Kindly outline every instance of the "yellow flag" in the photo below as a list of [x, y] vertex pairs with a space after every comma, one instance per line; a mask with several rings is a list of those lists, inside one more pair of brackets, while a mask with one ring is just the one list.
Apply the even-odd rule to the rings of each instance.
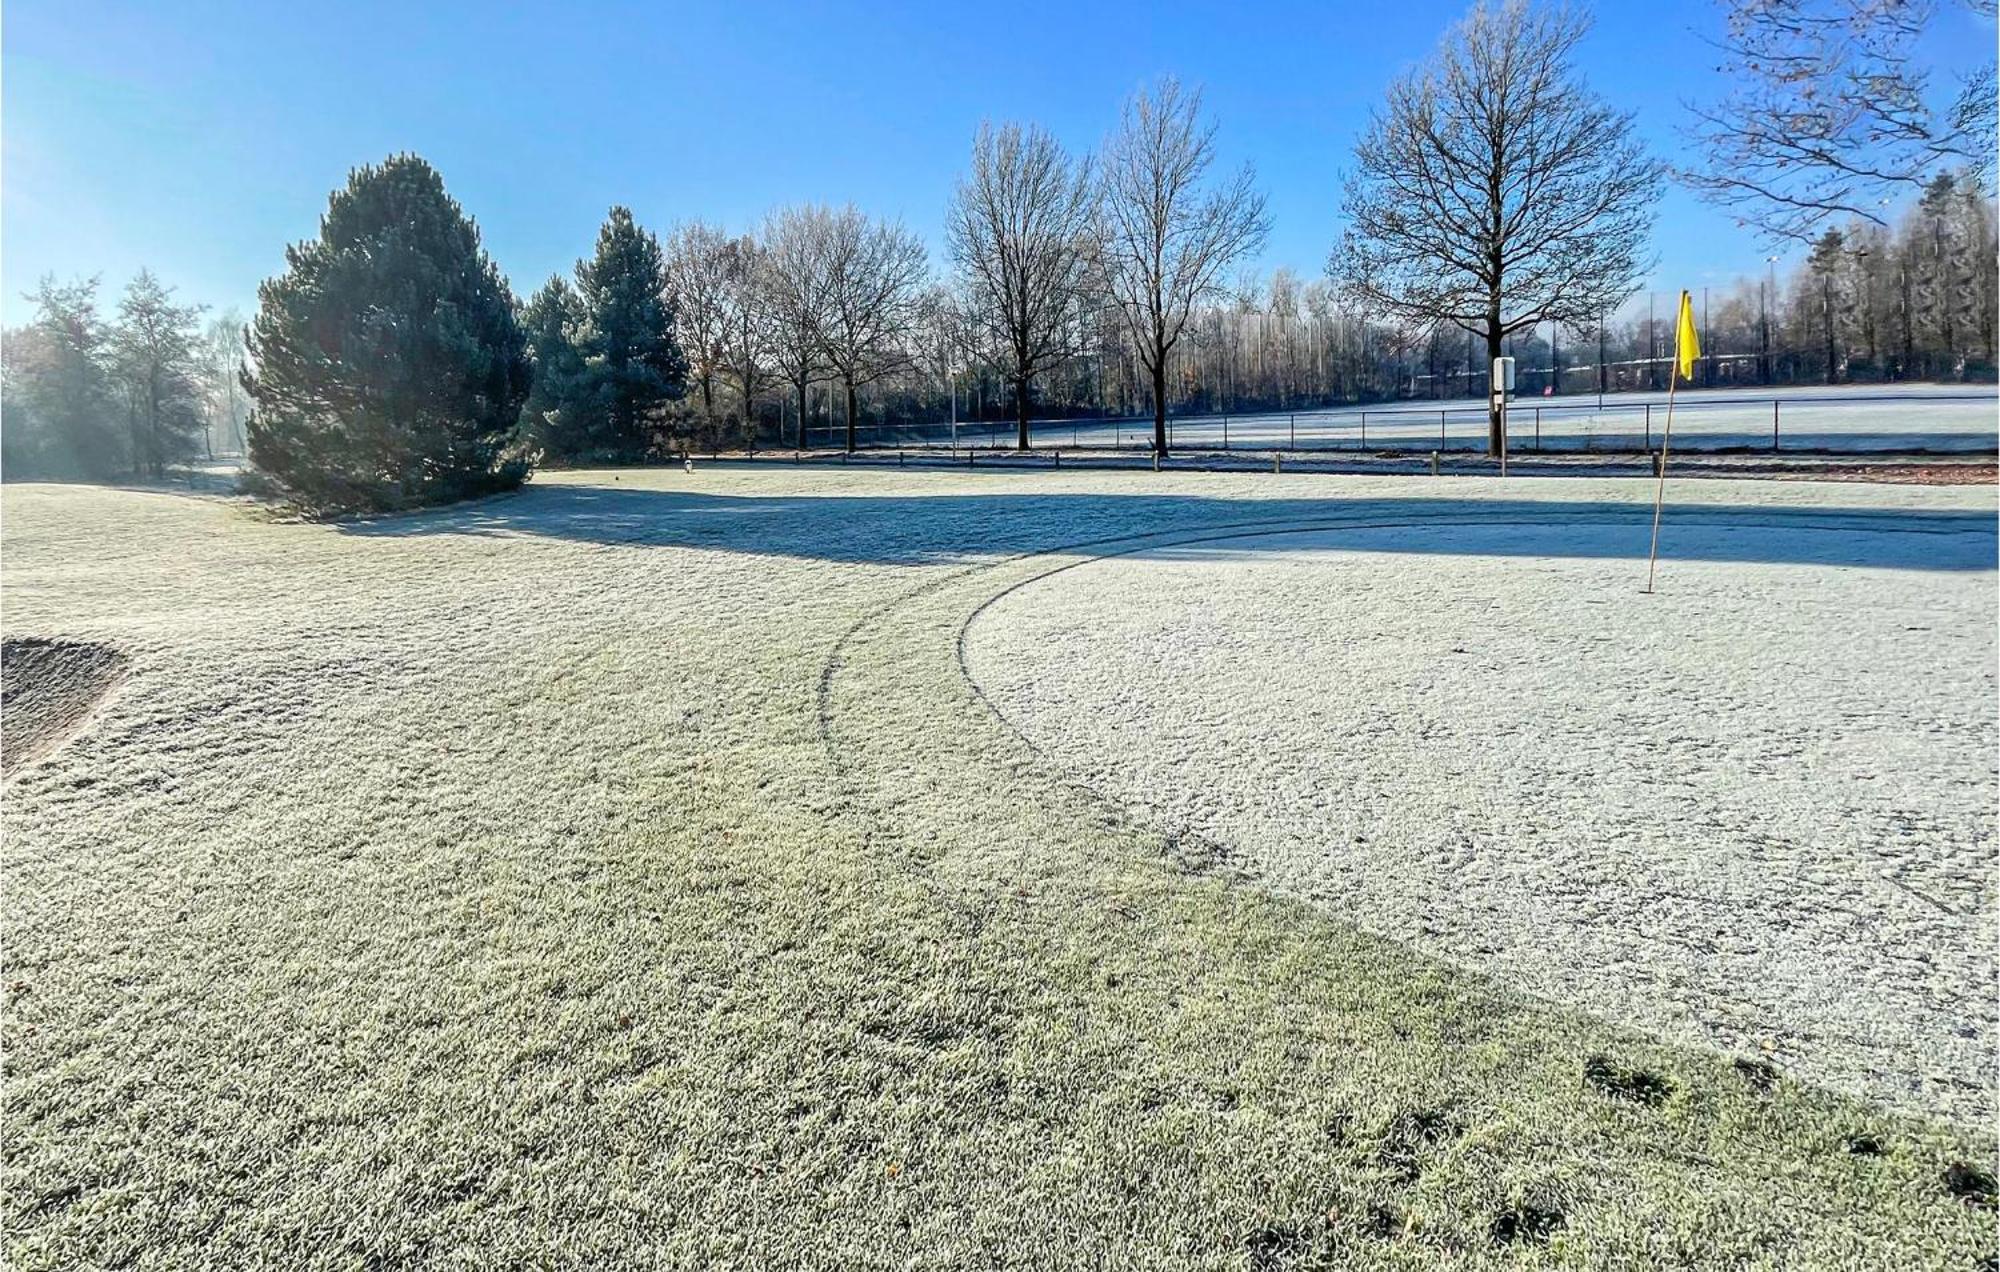
[[1693, 381], [1696, 361], [1700, 356], [1700, 345], [1690, 293], [1683, 289], [1680, 299], [1676, 341], [1678, 374], [1689, 381]]

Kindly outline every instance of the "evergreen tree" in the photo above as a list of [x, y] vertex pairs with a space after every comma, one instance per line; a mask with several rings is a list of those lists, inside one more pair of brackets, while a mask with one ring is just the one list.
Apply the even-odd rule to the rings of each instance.
[[522, 314], [522, 324], [534, 367], [534, 381], [524, 414], [523, 430], [528, 440], [553, 456], [571, 456], [586, 448], [588, 440], [583, 434], [589, 413], [583, 401], [584, 365], [575, 340], [581, 323], [581, 304], [575, 290], [559, 275], [553, 276], [531, 299]]
[[360, 167], [331, 198], [317, 239], [287, 248], [288, 269], [260, 286], [260, 310], [250, 330], [244, 385], [254, 403], [247, 430], [251, 462], [309, 505], [322, 510], [400, 507], [465, 497], [520, 484], [527, 463], [511, 452], [532, 372], [509, 287], [481, 246], [479, 234], [428, 162], [400, 154], [377, 166]]
[[1847, 249], [1841, 229], [1828, 227], [1815, 242], [1808, 263], [1809, 270], [1817, 282], [1817, 295], [1811, 306], [1816, 312], [1818, 329], [1824, 344], [1823, 373], [1827, 384], [1837, 384], [1841, 369], [1836, 328], [1837, 314], [1837, 281], [1843, 272], [1843, 258]]
[[680, 398], [685, 390], [688, 363], [675, 337], [675, 315], [668, 297], [664, 255], [656, 236], [636, 225], [628, 208], [613, 207], [599, 235], [594, 258], [577, 264], [576, 275], [581, 317], [576, 344], [584, 367], [573, 399], [564, 409], [571, 412], [576, 432], [571, 457], [638, 459], [649, 451], [668, 404]]
[[172, 291], [143, 269], [128, 286], [120, 305], [120, 319], [112, 335], [117, 377], [127, 399], [130, 434], [130, 459], [132, 474], [162, 476], [166, 463], [193, 454], [205, 425], [200, 378], [201, 306], [173, 305]]
[[1923, 272], [1920, 276], [1927, 309], [1936, 324], [1932, 334], [1938, 354], [1931, 372], [1935, 378], [1958, 378], [1961, 340], [1965, 333], [1962, 316], [1970, 309], [1967, 264], [1974, 248], [1961, 236], [1962, 224], [1957, 216], [1960, 200], [1952, 174], [1947, 172], [1935, 176], [1916, 205], [1920, 237], [1916, 245]]
[[3, 454], [0, 461], [9, 477], [78, 477], [105, 480], [125, 470], [129, 457], [127, 437], [117, 426], [112, 381], [110, 336], [96, 308], [96, 278], [59, 284], [52, 277], [44, 277], [30, 296], [38, 308], [33, 321], [5, 341]]

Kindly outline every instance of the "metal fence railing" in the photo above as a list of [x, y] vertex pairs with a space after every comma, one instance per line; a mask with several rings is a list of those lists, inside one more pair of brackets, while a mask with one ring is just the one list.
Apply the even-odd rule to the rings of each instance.
[[[1673, 446], [1694, 451], [1984, 453], [2000, 449], [2000, 399], [1992, 390], [1965, 392], [1759, 395], [1727, 389], [1680, 393], [1674, 408]], [[1309, 411], [1169, 416], [1169, 447], [1192, 450], [1410, 452], [1485, 450], [1488, 425], [1484, 403], [1461, 401], [1425, 406], [1406, 403]], [[1519, 399], [1508, 406], [1508, 449], [1517, 452], [1647, 452], [1661, 445], [1667, 418], [1665, 395], [1635, 394], [1621, 398]], [[1018, 436], [1014, 421], [988, 421], [977, 424], [859, 425], [855, 431], [857, 448], [1012, 449]], [[1077, 450], [1144, 451], [1152, 447], [1153, 420], [1149, 417], [1030, 421], [1031, 445]], [[847, 446], [844, 424], [810, 428], [807, 445], [835, 450]]]

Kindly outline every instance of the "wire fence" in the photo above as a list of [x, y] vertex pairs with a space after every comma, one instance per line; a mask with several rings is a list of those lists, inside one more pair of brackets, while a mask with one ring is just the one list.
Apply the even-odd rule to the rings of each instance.
[[[1993, 390], [1959, 392], [1765, 395], [1725, 389], [1679, 393], [1674, 405], [1672, 446], [1685, 450], [1839, 453], [1985, 453], [2000, 450], [2000, 399]], [[1486, 450], [1489, 418], [1485, 402], [1460, 400], [1424, 407], [1405, 404], [1306, 411], [1169, 416], [1168, 448], [1207, 451], [1346, 451], [1380, 453]], [[1625, 397], [1517, 399], [1507, 409], [1508, 449], [1517, 453], [1644, 453], [1666, 443], [1667, 396], [1636, 393]], [[991, 421], [975, 424], [856, 425], [857, 449], [899, 448], [1009, 449], [1018, 443], [1016, 423]], [[1152, 449], [1154, 420], [1148, 417], [1030, 421], [1030, 445], [1078, 450], [1145, 451]], [[845, 449], [848, 430], [838, 422], [808, 429], [808, 448]]]

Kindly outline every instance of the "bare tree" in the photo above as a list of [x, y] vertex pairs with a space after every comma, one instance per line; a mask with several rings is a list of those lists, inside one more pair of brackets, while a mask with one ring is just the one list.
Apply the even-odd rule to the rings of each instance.
[[844, 391], [847, 450], [856, 449], [857, 389], [902, 369], [910, 362], [909, 344], [919, 317], [919, 301], [929, 274], [923, 243], [897, 222], [875, 222], [851, 205], [838, 210], [809, 208], [805, 217], [819, 246], [811, 256], [818, 270], [813, 291], [820, 299], [818, 310], [820, 352]]
[[[1936, 9], [1928, 0], [1727, 0], [1726, 34], [1719, 43], [1732, 87], [1717, 103], [1688, 106], [1698, 125], [1697, 153], [1706, 156], [1705, 166], [1676, 173], [1702, 197], [1732, 212], [1768, 238], [1812, 242], [1826, 227], [1851, 216], [1886, 225], [1889, 204], [1921, 190], [1937, 173], [1965, 163], [1984, 170], [1990, 165], [1995, 111], [1992, 67], [1973, 72], [1954, 102], [1942, 109], [1932, 102], [1926, 70], [1915, 47]], [[1971, 7], [1991, 14], [1992, 0], [1974, 0]]]
[[967, 296], [966, 317], [984, 328], [1015, 391], [1019, 449], [1028, 449], [1031, 390], [1036, 377], [1079, 351], [1082, 332], [1082, 310], [1091, 259], [1095, 192], [1089, 159], [1074, 160], [1040, 127], [1009, 124], [997, 128], [982, 123], [975, 139], [971, 172], [957, 182], [947, 214], [946, 236]]
[[729, 245], [727, 274], [723, 293], [724, 325], [723, 347], [725, 372], [735, 381], [743, 402], [743, 425], [746, 437], [754, 447], [757, 431], [756, 399], [772, 357], [772, 317], [766, 305], [766, 288], [762, 282], [767, 266], [764, 249], [751, 235], [744, 235]]
[[1261, 246], [1268, 232], [1264, 197], [1254, 187], [1254, 170], [1247, 164], [1232, 178], [1211, 188], [1204, 180], [1214, 160], [1214, 126], [1201, 119], [1201, 94], [1168, 77], [1129, 99], [1103, 153], [1098, 237], [1105, 283], [1132, 336], [1134, 348], [1151, 381], [1155, 412], [1154, 450], [1166, 454], [1166, 389], [1168, 360], [1187, 329], [1199, 303], [1223, 293], [1223, 276], [1232, 265]]
[[964, 307], [946, 287], [934, 286], [926, 291], [920, 302], [915, 346], [918, 360], [924, 370], [936, 377], [946, 394], [950, 422], [955, 440], [958, 420], [958, 376], [970, 361], [971, 338], [968, 334]]
[[788, 207], [771, 215], [762, 232], [763, 251], [753, 281], [758, 304], [766, 317], [769, 352], [778, 375], [794, 391], [798, 413], [797, 446], [805, 447], [810, 387], [829, 378], [831, 371], [824, 355], [820, 333], [827, 320], [824, 267], [821, 260], [825, 247], [822, 223], [829, 213], [818, 207]]
[[245, 324], [240, 314], [233, 308], [224, 311], [206, 325], [200, 354], [205, 406], [207, 415], [206, 444], [211, 457], [218, 441], [227, 453], [242, 454], [244, 450], [244, 424], [249, 404], [241, 389], [240, 376], [245, 354]]
[[728, 351], [729, 312], [727, 298], [733, 266], [734, 241], [720, 229], [697, 220], [677, 227], [664, 243], [666, 288], [671, 295], [677, 336], [688, 361], [689, 373], [701, 395], [704, 426], [713, 438], [715, 431], [714, 394], [716, 379], [725, 367]]
[[[1594, 321], [1637, 289], [1645, 266], [1641, 260], [1664, 170], [1635, 140], [1631, 114], [1613, 110], [1591, 92], [1571, 67], [1571, 54], [1589, 24], [1578, 12], [1513, 0], [1499, 7], [1477, 6], [1447, 34], [1432, 57], [1392, 85], [1386, 107], [1373, 115], [1356, 149], [1343, 200], [1348, 224], [1328, 270], [1363, 309], [1387, 315], [1402, 328], [1427, 331], [1442, 322], [1484, 337], [1489, 367], [1507, 336], [1551, 320], [1572, 324]], [[1501, 415], [1491, 412], [1488, 447], [1501, 448]]]

